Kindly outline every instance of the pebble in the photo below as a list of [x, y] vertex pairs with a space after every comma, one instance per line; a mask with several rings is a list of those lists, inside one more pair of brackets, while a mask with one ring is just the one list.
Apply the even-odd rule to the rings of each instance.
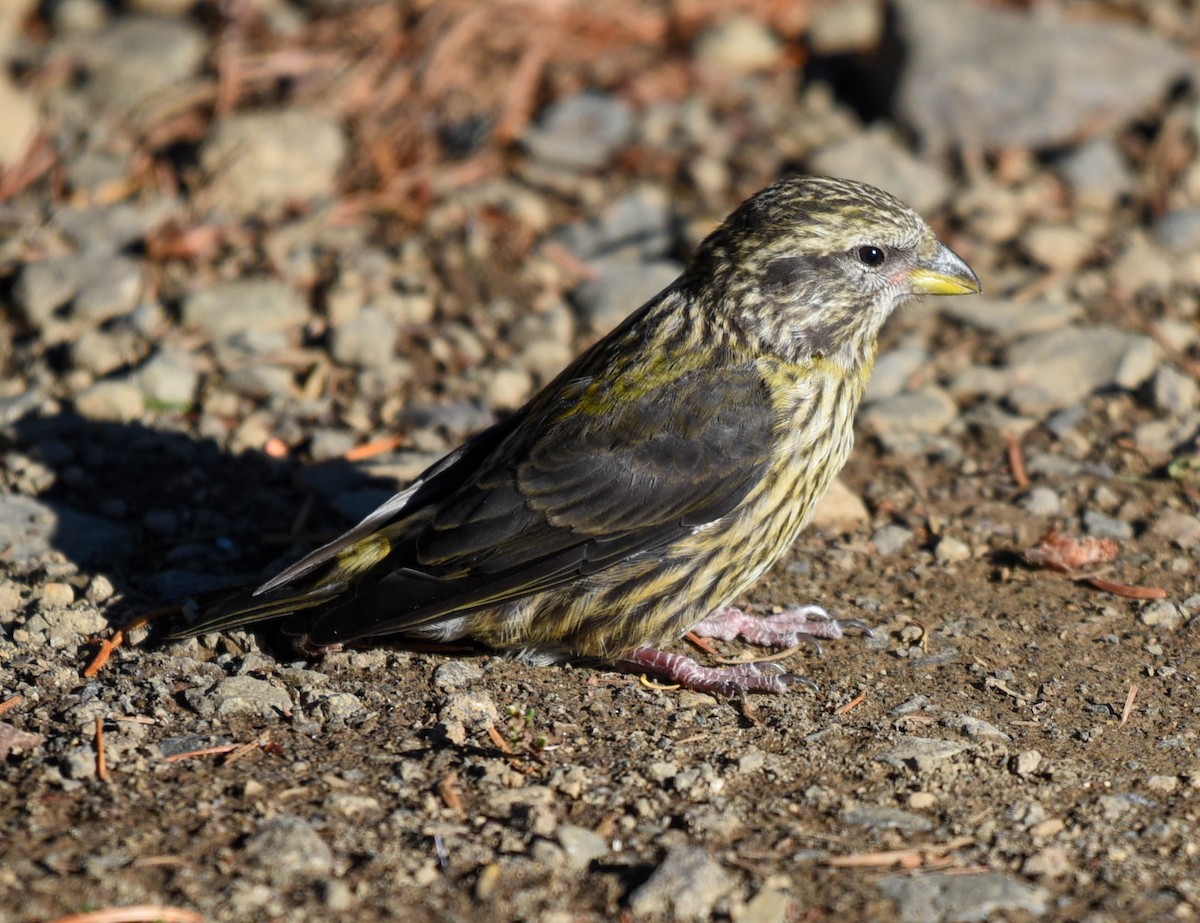
[[1011, 740], [1010, 736], [991, 723], [983, 719], [967, 715], [958, 715], [945, 717], [940, 723], [945, 727], [959, 731], [964, 736], [974, 740], [993, 739], [1007, 741]]
[[1200, 518], [1174, 510], [1166, 509], [1156, 515], [1149, 529], [1150, 534], [1165, 539], [1183, 550], [1188, 550], [1200, 547]]
[[944, 149], [956, 144], [995, 149], [1031, 147], [1037, 149], [1069, 145], [1081, 137], [1106, 137], [1164, 97], [1171, 84], [1193, 72], [1193, 64], [1181, 48], [1148, 30], [1134, 28], [1115, 19], [1079, 23], [1066, 17], [1028, 15], [950, 0], [901, 0], [896, 4], [898, 33], [908, 55], [896, 89], [896, 112], [931, 148]]
[[199, 375], [194, 358], [191, 354], [177, 348], [167, 347], [158, 352], [137, 371], [134, 378], [147, 404], [153, 407], [166, 407], [179, 410], [189, 409], [192, 405], [199, 386]]
[[759, 71], [772, 69], [780, 62], [782, 46], [779, 38], [759, 19], [743, 15], [733, 15], [702, 33], [697, 41], [695, 50], [698, 66], [729, 79], [736, 79]]
[[875, 402], [864, 409], [861, 416], [863, 425], [879, 432], [903, 431], [927, 434], [938, 434], [958, 416], [958, 406], [946, 391], [935, 387], [925, 387], [918, 391], [908, 392]]
[[1140, 230], [1135, 228], [1126, 233], [1124, 248], [1111, 263], [1110, 276], [1123, 290], [1135, 293], [1146, 291], [1166, 291], [1173, 281], [1173, 269], [1170, 262], [1159, 246]]
[[1190, 255], [1200, 249], [1200, 208], [1190, 207], [1166, 212], [1157, 219], [1154, 225], [1153, 232], [1156, 238], [1169, 252], [1180, 255]]
[[1018, 913], [1040, 916], [1048, 910], [1050, 893], [1044, 889], [1011, 878], [1000, 872], [990, 872], [974, 875], [957, 875], [952, 873], [932, 872], [916, 877], [895, 875], [881, 879], [878, 885], [881, 892], [896, 902], [898, 916], [905, 923], [942, 923], [947, 920], [971, 923], [996, 919]]
[[634, 122], [633, 111], [627, 103], [607, 93], [585, 91], [554, 101], [544, 112], [536, 125], [526, 132], [523, 140], [533, 157], [544, 164], [575, 170], [587, 170], [606, 166], [630, 137]]
[[105, 380], [94, 383], [74, 395], [74, 408], [84, 419], [99, 421], [133, 422], [141, 417], [145, 409], [145, 401], [141, 390], [128, 380]]
[[294, 203], [324, 200], [334, 195], [337, 173], [346, 154], [347, 142], [342, 128], [336, 121], [316, 112], [291, 107], [285, 110], [236, 113], [220, 121], [206, 137], [200, 152], [200, 163], [210, 179], [207, 189], [215, 208], [230, 214], [249, 215], [278, 211]]
[[688, 845], [678, 845], [670, 848], [665, 858], [646, 881], [632, 892], [629, 898], [629, 910], [637, 918], [669, 915], [673, 919], [679, 921], [706, 921], [712, 916], [715, 904], [733, 889], [735, 882], [722, 866], [700, 847]]
[[1138, 615], [1138, 621], [1147, 627], [1160, 628], [1165, 631], [1175, 631], [1183, 624], [1184, 614], [1171, 600], [1161, 599], [1148, 602]]
[[732, 923], [786, 923], [791, 918], [792, 898], [787, 892], [768, 885], [761, 888], [750, 901], [743, 906], [731, 908]]
[[103, 108], [114, 107], [129, 114], [166, 92], [185, 84], [199, 69], [208, 51], [208, 43], [204, 34], [197, 26], [183, 19], [166, 19], [144, 16], [123, 16], [78, 44], [78, 48], [90, 78], [88, 88], [89, 95]]
[[1131, 193], [1134, 187], [1134, 175], [1126, 158], [1111, 138], [1100, 137], [1068, 150], [1056, 163], [1056, 167], [1071, 188], [1073, 195], [1081, 205], [1108, 208], [1120, 198]]
[[604, 839], [590, 829], [568, 824], [561, 824], [554, 833], [565, 854], [567, 865], [574, 870], [585, 870], [592, 861], [606, 856], [610, 849]]
[[396, 320], [387, 313], [370, 305], [366, 305], [352, 319], [339, 325], [331, 332], [330, 351], [334, 359], [340, 364], [362, 367], [381, 367], [386, 365], [393, 357], [399, 330]]
[[203, 717], [227, 717], [235, 715], [245, 715], [272, 718], [290, 714], [292, 710], [292, 701], [286, 691], [266, 680], [244, 675], [223, 678], [212, 684], [204, 687], [194, 687], [184, 691], [184, 701]]
[[810, 155], [809, 162], [813, 172], [854, 179], [884, 188], [922, 214], [933, 214], [946, 202], [952, 190], [950, 179], [928, 158], [917, 158], [900, 140], [894, 128], [882, 124], [861, 132], [857, 132]]
[[1133, 528], [1131, 524], [1120, 519], [1110, 516], [1095, 509], [1090, 508], [1085, 510], [1082, 515], [1082, 520], [1085, 530], [1089, 535], [1120, 540], [1127, 540], [1133, 537]]
[[885, 353], [876, 361], [863, 398], [864, 405], [896, 396], [901, 393], [910, 379], [920, 370], [928, 366], [930, 354], [925, 348], [914, 346], [896, 348]]
[[[1023, 387], [1036, 389], [1042, 396], [1036, 411], [1043, 412], [1048, 408], [1059, 409], [1076, 403], [1093, 391], [1114, 387], [1134, 390], [1154, 374], [1162, 357], [1162, 348], [1150, 337], [1107, 327], [1072, 327], [1023, 339], [1009, 346], [1006, 356], [1011, 386], [1015, 389]], [[1030, 412], [1027, 398], [1022, 407], [1015, 403], [1021, 413]]]
[[871, 542], [879, 556], [890, 556], [903, 550], [914, 538], [914, 532], [896, 524], [887, 524], [879, 529], [872, 535]]
[[870, 521], [869, 513], [862, 499], [839, 478], [835, 478], [824, 496], [818, 500], [811, 522], [813, 529], [822, 529], [850, 531]]
[[938, 303], [943, 315], [961, 323], [1006, 339], [1013, 339], [1031, 334], [1046, 333], [1063, 328], [1083, 315], [1083, 309], [1077, 304], [1068, 302], [1044, 301], [1021, 302], [1005, 299], [978, 296], [969, 298], [944, 299], [945, 304]]
[[184, 299], [181, 309], [181, 318], [185, 326], [215, 337], [230, 337], [244, 335], [247, 326], [259, 332], [287, 331], [303, 326], [309, 319], [308, 305], [298, 292], [284, 283], [267, 279], [245, 278], [192, 292]]
[[471, 729], [484, 729], [499, 724], [499, 712], [494, 702], [486, 693], [479, 691], [452, 692], [446, 698], [439, 711], [439, 719], [446, 724], [457, 723]]
[[1174, 417], [1181, 417], [1195, 409], [1200, 403], [1200, 385], [1194, 377], [1186, 375], [1172, 365], [1163, 365], [1156, 372], [1151, 384], [1151, 391], [1154, 407], [1161, 412]]
[[1030, 749], [1021, 752], [1014, 758], [1013, 767], [1017, 775], [1023, 778], [1028, 778], [1037, 772], [1042, 763], [1043, 759], [1042, 755], [1039, 751]]
[[1041, 878], [1059, 878], [1072, 872], [1073, 866], [1066, 850], [1062, 847], [1052, 846], [1044, 849], [1026, 859], [1021, 868], [1023, 874], [1030, 877]]
[[[664, 189], [654, 186], [645, 186], [619, 198], [589, 220], [572, 223], [556, 231], [551, 237], [581, 259], [588, 260], [620, 254], [639, 257], [645, 260], [661, 258], [666, 254], [674, 239], [670, 201]], [[562, 339], [569, 337], [570, 330], [563, 330]]]
[[1022, 245], [1032, 259], [1051, 270], [1058, 272], [1075, 272], [1087, 261], [1094, 251], [1094, 242], [1076, 226], [1057, 224], [1040, 224], [1026, 230], [1022, 237]]
[[852, 52], [862, 52], [876, 47], [881, 40], [884, 23], [884, 9], [874, 0], [843, 0], [835, 4], [819, 4], [808, 13], [809, 19], [805, 39], [813, 55], [824, 56], [840, 55]]
[[574, 291], [573, 298], [579, 309], [582, 319], [597, 333], [607, 332], [615, 327], [636, 309], [675, 281], [683, 270], [682, 265], [671, 260], [658, 260], [643, 262], [637, 258], [625, 256], [615, 256], [598, 260], [593, 264], [597, 272], [596, 276], [581, 283]]
[[970, 749], [969, 745], [935, 738], [909, 737], [877, 757], [879, 761], [898, 769], [925, 774], [932, 772], [961, 753]]
[[966, 543], [951, 536], [944, 536], [938, 542], [935, 548], [935, 560], [943, 564], [953, 563], [969, 559], [971, 555], [971, 549]]
[[455, 659], [446, 661], [435, 669], [432, 679], [434, 687], [442, 692], [452, 692], [468, 689], [480, 683], [483, 679], [484, 673], [479, 665], [471, 661], [463, 659]]
[[97, 326], [116, 317], [125, 315], [132, 311], [141, 298], [144, 287], [142, 265], [131, 258], [106, 256], [102, 258], [87, 261], [86, 275], [81, 281], [80, 288], [72, 304], [71, 317], [89, 325]]
[[1034, 487], [1026, 494], [1019, 501], [1022, 508], [1030, 514], [1042, 516], [1059, 516], [1062, 512], [1062, 505], [1059, 496], [1053, 489], [1046, 487]]
[[332, 874], [334, 861], [332, 850], [308, 821], [291, 814], [280, 814], [262, 821], [256, 832], [249, 837], [241, 851], [242, 857], [251, 865], [258, 868], [273, 884], [285, 885], [298, 878], [322, 877]]
[[40, 600], [43, 606], [50, 608], [64, 608], [75, 602], [75, 590], [70, 584], [62, 582], [48, 582], [41, 587]]
[[918, 814], [890, 807], [862, 806], [844, 811], [841, 817], [842, 823], [876, 829], [897, 830], [905, 834], [924, 833], [933, 829], [933, 822], [928, 818]]
[[7, 75], [3, 73], [0, 77], [0, 123], [5, 126], [4, 132], [0, 133], [0, 169], [11, 167], [20, 161], [39, 130], [39, 114], [37, 98], [14, 85]]

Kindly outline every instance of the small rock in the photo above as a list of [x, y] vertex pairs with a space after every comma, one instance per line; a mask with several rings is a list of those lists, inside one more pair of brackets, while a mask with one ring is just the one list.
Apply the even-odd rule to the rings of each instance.
[[1018, 302], [1014, 300], [977, 296], [963, 299], [944, 299], [949, 303], [937, 305], [943, 315], [974, 328], [1008, 339], [1039, 333], [1046, 333], [1063, 328], [1084, 314], [1079, 304], [1055, 301]]
[[879, 761], [898, 769], [913, 770], [920, 774], [929, 773], [959, 754], [971, 749], [968, 745], [934, 738], [911, 737], [903, 740], [896, 746], [877, 757]]
[[629, 909], [636, 918], [667, 915], [678, 921], [699, 921], [709, 919], [718, 900], [732, 890], [734, 881], [721, 865], [714, 860], [701, 848], [688, 845], [679, 845], [671, 848], [662, 862], [645, 882], [630, 895]]
[[199, 384], [199, 376], [194, 359], [190, 354], [175, 348], [164, 348], [141, 367], [134, 376], [147, 404], [156, 407], [166, 407], [174, 409], [187, 409], [192, 406]]
[[933, 822], [927, 817], [894, 808], [871, 806], [862, 806], [845, 811], [842, 816], [843, 823], [875, 829], [887, 829], [898, 830], [905, 834], [922, 833], [933, 829]]
[[1053, 489], [1046, 487], [1034, 487], [1019, 501], [1022, 508], [1033, 515], [1046, 516], [1056, 516], [1061, 515], [1062, 509], [1061, 501], [1058, 495]]
[[1008, 741], [1012, 738], [993, 724], [983, 719], [967, 715], [945, 717], [941, 722], [942, 726], [960, 731], [966, 737], [977, 740], [990, 739]]
[[1126, 540], [1133, 537], [1133, 528], [1131, 524], [1120, 519], [1109, 516], [1095, 509], [1089, 508], [1083, 512], [1082, 519], [1085, 530], [1089, 535], [1120, 540]]
[[39, 127], [38, 103], [34, 96], [16, 87], [5, 73], [0, 75], [0, 124], [4, 125], [4, 131], [0, 133], [0, 171], [19, 162], [37, 134]]
[[906, 923], [981, 923], [1017, 913], [1039, 916], [1047, 912], [1050, 895], [1048, 891], [1010, 878], [999, 871], [967, 876], [933, 872], [917, 877], [890, 876], [879, 881], [879, 888], [882, 893], [896, 902], [899, 919]]
[[333, 852], [308, 821], [291, 814], [281, 814], [261, 822], [257, 831], [246, 842], [241, 854], [251, 865], [256, 866], [275, 884], [285, 884], [297, 878], [329, 876], [333, 870]]
[[1060, 272], [1074, 272], [1087, 261], [1094, 251], [1094, 242], [1077, 227], [1070, 225], [1037, 225], [1026, 230], [1022, 242], [1027, 252], [1035, 261], [1052, 270]]
[[969, 546], [960, 540], [950, 536], [943, 536], [935, 548], [935, 559], [941, 564], [953, 563], [969, 559], [971, 555], [971, 550]]
[[670, 260], [659, 260], [644, 262], [637, 258], [622, 256], [600, 259], [594, 264], [598, 274], [579, 285], [573, 294], [573, 299], [579, 307], [582, 318], [597, 332], [606, 332], [615, 327], [636, 309], [675, 281], [682, 271], [682, 265]]
[[1058, 170], [1071, 188], [1076, 200], [1080, 204], [1107, 208], [1134, 189], [1134, 175], [1128, 162], [1113, 140], [1107, 137], [1099, 137], [1072, 149], [1057, 162]]
[[499, 713], [492, 699], [481, 691], [469, 691], [449, 694], [439, 712], [439, 717], [443, 722], [450, 723], [456, 722], [473, 729], [490, 727], [499, 723]]
[[1031, 387], [1038, 389], [1054, 409], [1070, 406], [1094, 391], [1112, 387], [1135, 389], [1156, 372], [1162, 355], [1161, 347], [1151, 338], [1108, 327], [1070, 328], [1024, 338], [1008, 348], [1006, 356], [1012, 388]]
[[1170, 252], [1182, 255], [1190, 255], [1200, 249], [1200, 208], [1190, 207], [1164, 213], [1155, 223], [1154, 233], [1159, 242]]
[[1014, 770], [1019, 777], [1026, 778], [1032, 776], [1038, 769], [1042, 762], [1042, 756], [1040, 752], [1036, 750], [1026, 750], [1018, 754], [1014, 761]]
[[870, 405], [862, 413], [862, 423], [878, 432], [910, 432], [928, 434], [940, 433], [958, 414], [957, 403], [941, 388], [928, 387], [918, 391], [905, 393]]
[[1027, 876], [1039, 878], [1058, 878], [1068, 874], [1074, 869], [1066, 850], [1061, 847], [1054, 846], [1045, 848], [1027, 859], [1022, 866], [1022, 873]]
[[850, 531], [869, 521], [869, 513], [861, 498], [855, 493], [839, 478], [835, 478], [824, 496], [818, 500], [811, 522], [813, 529], [821, 529]]
[[292, 702], [286, 691], [265, 680], [243, 675], [224, 678], [207, 687], [187, 689], [184, 693], [184, 700], [199, 714], [206, 717], [226, 717], [234, 715], [248, 715], [260, 717], [273, 717], [290, 714], [292, 710]]
[[347, 141], [339, 123], [315, 112], [293, 109], [237, 113], [217, 122], [215, 129], [207, 135], [200, 154], [201, 165], [211, 178], [208, 190], [216, 207], [231, 214], [246, 215], [282, 209], [293, 203], [325, 199], [334, 195], [337, 172], [346, 153]]
[[1200, 546], [1200, 518], [1173, 510], [1167, 509], [1157, 515], [1149, 529], [1149, 533], [1171, 542], [1181, 549], [1189, 550]]
[[144, 287], [142, 266], [131, 258], [106, 256], [105, 258], [89, 261], [89, 271], [72, 303], [71, 316], [89, 325], [97, 326], [107, 321], [130, 313], [137, 305], [142, 295]]
[[63, 608], [72, 604], [75, 600], [74, 588], [68, 583], [53, 581], [43, 585], [41, 589], [40, 600], [45, 607], [52, 608]]
[[197, 26], [184, 19], [166, 19], [144, 16], [122, 16], [97, 34], [90, 35], [78, 47], [90, 77], [89, 94], [103, 107], [115, 107], [126, 112], [131, 112], [164, 92], [184, 85], [199, 69], [207, 52], [206, 36]]
[[634, 124], [633, 112], [625, 102], [605, 93], [586, 91], [556, 101], [547, 108], [536, 126], [525, 133], [524, 141], [534, 158], [550, 165], [575, 170], [585, 170], [605, 166], [629, 138]]
[[145, 403], [141, 390], [127, 380], [105, 380], [93, 384], [74, 395], [74, 409], [87, 420], [129, 422], [139, 419], [145, 410]]
[[894, 128], [881, 124], [864, 131], [856, 132], [810, 155], [809, 164], [814, 172], [844, 177], [885, 188], [922, 214], [936, 212], [948, 198], [952, 188], [949, 179], [927, 158], [917, 158], [901, 142]]
[[742, 907], [733, 909], [731, 916], [733, 923], [786, 923], [791, 917], [792, 898], [785, 892], [769, 886], [765, 886], [757, 892], [753, 898]]
[[483, 670], [474, 662], [463, 659], [453, 659], [441, 664], [433, 673], [433, 686], [441, 692], [453, 692], [471, 688], [483, 680]]
[[1174, 775], [1152, 775], [1147, 778], [1146, 783], [1147, 787], [1152, 790], [1163, 793], [1170, 793], [1175, 791], [1179, 786], [1179, 778]]
[[1151, 386], [1153, 402], [1156, 409], [1171, 416], [1181, 417], [1195, 409], [1200, 401], [1200, 386], [1194, 377], [1184, 374], [1171, 365], [1162, 365], [1155, 374]]
[[843, 0], [834, 4], [818, 4], [810, 10], [806, 37], [808, 46], [812, 53], [819, 56], [827, 56], [866, 51], [876, 47], [881, 41], [884, 22], [884, 8], [874, 0]]
[[876, 531], [871, 539], [877, 553], [881, 556], [889, 556], [897, 553], [907, 546], [914, 536], [913, 532], [896, 524], [887, 524]]
[[355, 317], [333, 329], [329, 348], [334, 359], [341, 364], [363, 367], [378, 367], [386, 365], [393, 357], [399, 328], [395, 319], [385, 312], [368, 304]]
[[1165, 598], [1149, 602], [1141, 611], [1138, 616], [1139, 623], [1149, 627], [1160, 628], [1166, 631], [1175, 631], [1183, 624], [1183, 614], [1175, 604]]
[[286, 331], [302, 327], [309, 319], [308, 306], [299, 293], [284, 283], [265, 279], [242, 279], [193, 292], [184, 299], [181, 310], [181, 318], [184, 325], [215, 337], [230, 337], [250, 329], [258, 331]]
[[586, 869], [593, 860], [601, 858], [608, 853], [609, 848], [605, 840], [592, 830], [568, 824], [561, 824], [556, 831], [556, 836], [565, 854], [568, 866], [577, 870]]
[[712, 70], [728, 78], [735, 79], [763, 70], [768, 70], [780, 63], [781, 43], [778, 37], [758, 19], [742, 15], [735, 15], [708, 29], [698, 39], [695, 51], [698, 64], [703, 68]]
[[1134, 293], [1146, 291], [1166, 291], [1172, 283], [1173, 273], [1171, 263], [1158, 245], [1137, 228], [1125, 234], [1125, 247], [1111, 264], [1110, 273], [1112, 278], [1123, 290]]
[[928, 367], [930, 356], [928, 350], [920, 347], [902, 347], [884, 353], [875, 363], [863, 400], [864, 405], [899, 395], [913, 376], [920, 370]]

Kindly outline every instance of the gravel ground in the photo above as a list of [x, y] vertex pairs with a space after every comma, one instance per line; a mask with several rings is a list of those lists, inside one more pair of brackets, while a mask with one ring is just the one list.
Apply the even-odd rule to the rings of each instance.
[[[438, 3], [20, 0], [0, 8], [0, 454], [0, 920], [31, 921], [144, 904], [143, 920], [682, 920], [782, 921], [1189, 920], [1200, 909], [1200, 133], [1200, 12], [1182, 0], [1015, 3], [932, 0], [650, 4], [442, 0]], [[892, 319], [859, 425], [859, 447], [811, 530], [744, 602], [759, 611], [812, 602], [876, 630], [786, 659], [821, 687], [737, 703], [650, 685], [585, 664], [534, 669], [477, 651], [373, 647], [302, 661], [267, 630], [164, 645], [139, 628], [99, 672], [85, 673], [101, 636], [144, 612], [255, 580], [343, 528], [446, 450], [515, 407], [587, 344], [676, 276], [693, 245], [742, 198], [789, 170], [839, 173], [882, 185], [920, 209], [983, 279], [986, 297], [926, 303]]]

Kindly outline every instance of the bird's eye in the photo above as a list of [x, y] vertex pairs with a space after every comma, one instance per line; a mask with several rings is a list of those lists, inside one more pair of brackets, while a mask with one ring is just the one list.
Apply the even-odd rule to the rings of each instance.
[[857, 258], [865, 265], [872, 268], [880, 266], [886, 259], [886, 254], [884, 250], [875, 246], [868, 245], [860, 247], [857, 251]]

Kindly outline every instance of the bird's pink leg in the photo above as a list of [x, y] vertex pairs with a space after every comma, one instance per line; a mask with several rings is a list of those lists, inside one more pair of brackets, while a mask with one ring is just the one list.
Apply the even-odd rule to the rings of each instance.
[[623, 657], [616, 665], [627, 670], [645, 670], [662, 676], [695, 691], [717, 693], [727, 695], [741, 695], [749, 691], [784, 693], [791, 684], [800, 683], [816, 689], [812, 681], [798, 675], [789, 673], [774, 662], [750, 663], [729, 667], [705, 667], [688, 657], [651, 648], [641, 648]]
[[692, 632], [701, 637], [709, 637], [727, 641], [741, 639], [755, 645], [767, 647], [788, 647], [804, 641], [811, 643], [820, 651], [821, 647], [818, 639], [836, 640], [842, 637], [846, 628], [862, 629], [868, 635], [873, 634], [867, 624], [857, 619], [834, 620], [820, 606], [806, 606], [786, 610], [769, 616], [751, 615], [738, 608], [729, 607], [715, 611], [693, 628]]

